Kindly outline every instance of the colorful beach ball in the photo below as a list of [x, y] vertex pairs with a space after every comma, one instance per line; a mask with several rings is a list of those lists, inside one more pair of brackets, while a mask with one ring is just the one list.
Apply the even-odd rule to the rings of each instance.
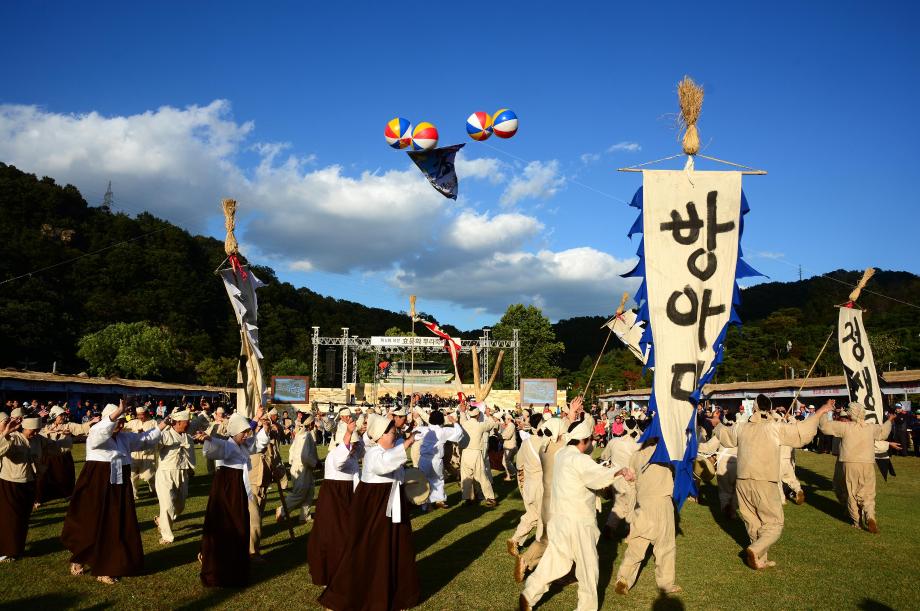
[[501, 138], [510, 138], [515, 135], [518, 129], [518, 119], [515, 113], [509, 109], [500, 109], [495, 114], [493, 118], [493, 130], [495, 135]]
[[412, 146], [413, 150], [429, 150], [435, 148], [438, 142], [438, 132], [436, 128], [433, 124], [426, 122], [422, 122], [417, 125], [412, 133]]
[[392, 148], [399, 149], [405, 149], [411, 145], [412, 133], [412, 128], [411, 123], [407, 119], [400, 117], [395, 117], [386, 124], [385, 131], [385, 137], [387, 142]]
[[492, 120], [488, 113], [477, 111], [470, 115], [467, 120], [466, 129], [469, 136], [474, 140], [481, 141], [488, 139], [492, 135], [493, 129], [492, 124]]

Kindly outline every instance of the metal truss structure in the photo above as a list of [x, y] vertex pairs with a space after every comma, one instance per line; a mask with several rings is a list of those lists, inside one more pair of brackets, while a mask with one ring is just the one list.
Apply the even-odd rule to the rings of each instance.
[[[318, 373], [319, 346], [342, 347], [342, 362], [341, 389], [347, 388], [350, 368], [351, 384], [357, 381], [357, 356], [359, 352], [393, 355], [408, 354], [413, 351], [419, 353], [443, 353], [445, 348], [438, 346], [390, 346], [384, 347], [371, 345], [371, 338], [362, 338], [349, 335], [349, 328], [342, 328], [342, 336], [319, 336], [319, 327], [314, 326], [311, 339], [312, 349], [312, 379], [315, 383]], [[485, 357], [480, 364], [481, 369], [480, 376], [484, 379], [488, 379], [489, 371], [489, 356], [491, 348], [512, 350], [513, 378], [514, 389], [518, 391], [520, 378], [519, 361], [519, 353], [520, 345], [518, 329], [513, 329], [513, 340], [495, 340], [490, 337], [490, 329], [485, 327], [483, 336], [476, 340], [460, 340], [461, 353], [470, 353], [473, 348], [477, 347], [484, 351]], [[351, 359], [351, 366], [349, 369], [349, 355]]]

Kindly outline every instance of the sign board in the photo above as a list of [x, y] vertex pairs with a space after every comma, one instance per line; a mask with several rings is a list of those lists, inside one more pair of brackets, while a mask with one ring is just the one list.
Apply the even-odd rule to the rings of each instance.
[[371, 345], [377, 347], [443, 347], [445, 339], [434, 337], [393, 336], [371, 336]]
[[271, 380], [271, 403], [278, 403], [287, 404], [294, 403], [309, 403], [310, 376], [273, 376]]
[[521, 407], [538, 406], [542, 406], [548, 404], [551, 406], [556, 406], [557, 383], [557, 379], [520, 379], [520, 401]]

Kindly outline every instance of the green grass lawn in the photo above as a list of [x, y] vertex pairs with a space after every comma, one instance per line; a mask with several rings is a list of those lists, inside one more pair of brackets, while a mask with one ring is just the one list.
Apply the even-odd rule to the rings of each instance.
[[[747, 539], [741, 521], [725, 522], [719, 516], [715, 486], [705, 486], [702, 504], [687, 504], [679, 517], [677, 575], [685, 593], [670, 601], [657, 601], [651, 560], [634, 588], [625, 598], [614, 594], [612, 577], [625, 547], [601, 539], [601, 608], [724, 609], [920, 609], [920, 582], [915, 555], [919, 547], [920, 458], [894, 458], [898, 477], [878, 484], [878, 511], [881, 534], [876, 536], [851, 528], [830, 489], [833, 458], [800, 452], [798, 473], [808, 495], [805, 506], [786, 505], [786, 531], [770, 554], [779, 567], [759, 573], [746, 568], [738, 555]], [[218, 607], [255, 609], [316, 608], [319, 589], [311, 584], [306, 561], [306, 544], [311, 526], [295, 526], [295, 540], [270, 516], [277, 504], [277, 493], [270, 495], [265, 521], [263, 551], [268, 563], [253, 567], [252, 584], [244, 591], [204, 589], [200, 584], [196, 559], [210, 479], [201, 463], [193, 481], [185, 513], [177, 523], [175, 544], [161, 547], [152, 519], [158, 510], [154, 495], [145, 492], [136, 507], [142, 530], [147, 574], [108, 587], [89, 577], [71, 577], [68, 568], [68, 554], [58, 541], [67, 505], [58, 500], [33, 513], [25, 556], [21, 561], [0, 566], [0, 608], [185, 608]], [[412, 517], [423, 599], [420, 609], [516, 609], [519, 586], [512, 578], [513, 563], [504, 546], [524, 509], [517, 491], [497, 477], [498, 508], [492, 509], [460, 507], [457, 483], [447, 485], [451, 509]], [[576, 603], [576, 587], [551, 590], [540, 609], [573, 609]], [[82, 467], [83, 445], [74, 448], [78, 469]]]

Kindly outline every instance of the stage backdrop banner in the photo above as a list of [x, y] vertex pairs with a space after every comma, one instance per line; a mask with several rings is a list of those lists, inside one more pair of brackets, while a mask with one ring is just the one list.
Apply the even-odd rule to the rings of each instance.
[[639, 342], [640, 353], [646, 356], [646, 366], [655, 370], [649, 408], [655, 417], [642, 438], [658, 437], [660, 441], [651, 462], [673, 464], [675, 471], [674, 500], [680, 505], [695, 489], [692, 476], [692, 465], [697, 453], [696, 410], [703, 386], [712, 379], [722, 359], [724, 339], [730, 323], [741, 324], [734, 307], [741, 301], [736, 278], [760, 275], [741, 260], [740, 242], [747, 205], [741, 189], [741, 173], [735, 172], [643, 171], [643, 185], [630, 204], [642, 211], [628, 235], [642, 232], [643, 237], [637, 253], [640, 259], [635, 269], [627, 275], [644, 279], [634, 298], [640, 305], [636, 319], [646, 327]]
[[866, 412], [865, 421], [881, 425], [884, 421], [882, 392], [879, 385], [878, 376], [868, 336], [863, 323], [861, 310], [849, 306], [839, 307], [838, 328], [838, 341], [839, 351], [844, 368], [850, 401], [860, 402], [865, 408]]
[[555, 409], [557, 402], [557, 379], [520, 379], [520, 404], [522, 408], [535, 406], [540, 407], [547, 405]]

